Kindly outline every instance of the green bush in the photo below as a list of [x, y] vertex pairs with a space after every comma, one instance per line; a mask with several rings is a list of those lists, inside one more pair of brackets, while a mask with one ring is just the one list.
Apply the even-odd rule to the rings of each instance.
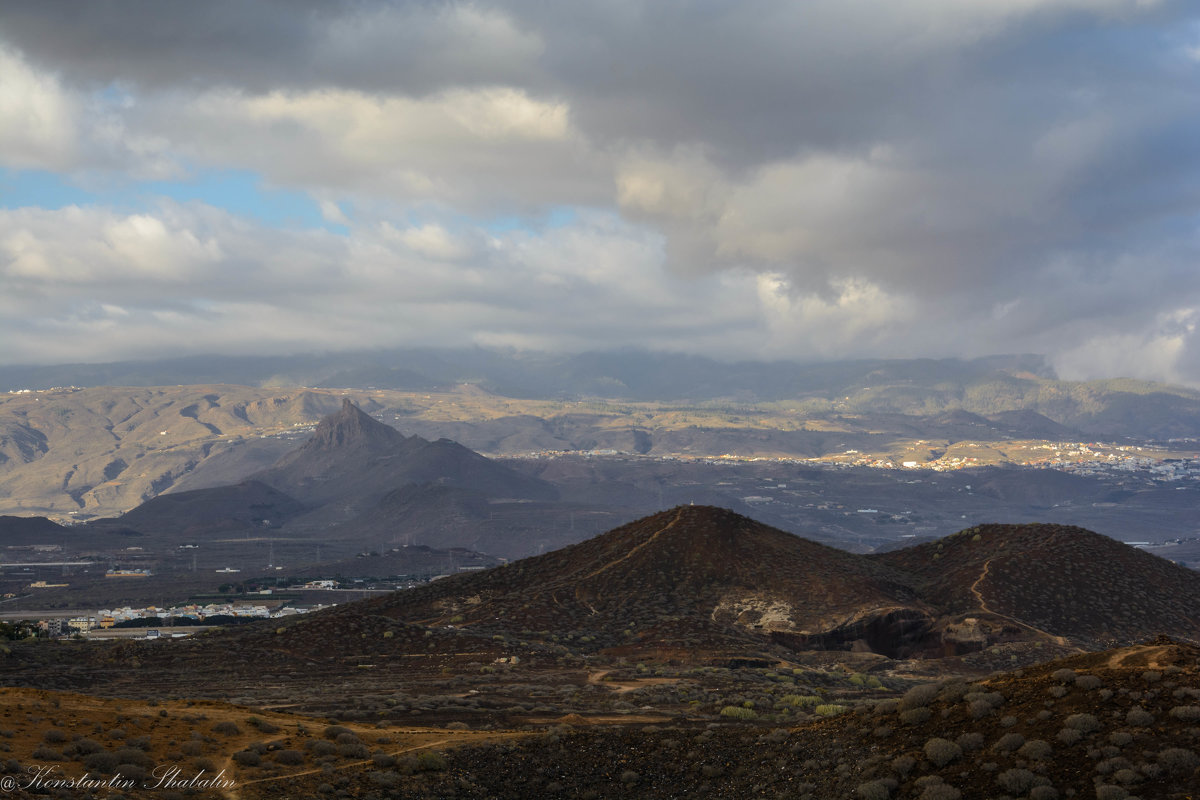
[[814, 707], [814, 713], [820, 716], [835, 716], [844, 713], [848, 708], [847, 706], [835, 704], [824, 704]]
[[757, 713], [752, 709], [739, 706], [725, 706], [719, 712], [721, 716], [735, 719], [750, 720], [757, 718]]

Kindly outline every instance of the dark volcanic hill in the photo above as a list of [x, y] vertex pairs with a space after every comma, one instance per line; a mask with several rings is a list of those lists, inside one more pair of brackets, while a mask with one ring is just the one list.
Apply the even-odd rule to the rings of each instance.
[[72, 537], [71, 529], [60, 525], [44, 517], [24, 517], [5, 515], [0, 515], [0, 542], [7, 546], [16, 545], [59, 544]]
[[915, 598], [894, 572], [854, 555], [812, 542], [722, 509], [700, 506], [683, 506], [633, 522], [582, 543], [481, 574], [443, 581], [380, 601], [373, 611], [406, 619], [457, 620], [460, 625], [488, 624], [499, 618], [508, 627], [577, 632], [614, 643], [678, 638], [684, 629], [740, 638], [775, 631], [814, 633], [838, 628], [861, 618], [915, 605]]
[[992, 525], [971, 529], [940, 541], [873, 557], [859, 556], [814, 543], [722, 509], [684, 505], [631, 523], [579, 544], [482, 573], [455, 576], [409, 591], [339, 610], [338, 614], [379, 616], [433, 627], [451, 625], [483, 636], [541, 631], [593, 651], [726, 651], [734, 644], [761, 648], [853, 650], [895, 657], [963, 655], [995, 645], [1029, 644], [1059, 650], [1137, 641], [1154, 632], [1200, 640], [1200, 624], [1189, 610], [1200, 605], [1200, 575], [1165, 560], [1083, 529], [1052, 525]]
[[965, 530], [941, 540], [875, 556], [871, 559], [912, 576], [914, 589], [949, 615], [984, 612], [1051, 634], [1088, 644], [1129, 643], [1154, 632], [1200, 640], [1200, 574], [1110, 538], [1077, 527], [1045, 524], [985, 525]]
[[250, 480], [235, 485], [166, 494], [151, 499], [119, 518], [89, 523], [89, 528], [102, 529], [114, 525], [150, 532], [168, 530], [184, 533], [197, 532], [241, 531], [248, 527], [277, 528], [308, 510], [308, 506], [260, 481]]

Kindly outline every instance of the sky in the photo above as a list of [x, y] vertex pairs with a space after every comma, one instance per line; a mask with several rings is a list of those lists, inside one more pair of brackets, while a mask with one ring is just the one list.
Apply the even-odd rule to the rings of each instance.
[[40, 0], [0, 4], [0, 364], [94, 362], [195, 354], [277, 354], [404, 346], [473, 345], [568, 352], [628, 347], [738, 359], [969, 357], [1000, 353], [1042, 353], [1066, 379], [1131, 376], [1200, 386], [1200, 7], [1192, 0], [714, 0], [438, 2], [227, 0], [193, 3]]

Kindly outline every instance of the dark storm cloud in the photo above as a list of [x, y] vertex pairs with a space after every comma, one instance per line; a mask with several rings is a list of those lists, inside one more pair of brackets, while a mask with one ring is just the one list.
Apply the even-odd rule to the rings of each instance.
[[49, 0], [35, 4], [4, 4], [0, 9], [0, 32], [37, 63], [65, 73], [71, 80], [86, 83], [121, 82], [152, 89], [228, 86], [254, 92], [334, 86], [421, 94], [463, 84], [505, 84], [527, 77], [524, 64], [539, 51], [537, 38], [513, 29], [503, 14], [469, 4], [348, 2], [331, 3], [308, 0], [222, 0], [190, 3], [106, 0], [84, 3]]
[[[1049, 352], [1073, 375], [1118, 368], [1200, 382], [1195, 325], [1200, 305], [1197, 237], [1200, 185], [1200, 12], [1185, 0], [845, 0], [710, 2], [295, 3], [278, 0], [183, 4], [132, 2], [3, 4], [0, 15], [0, 54], [18, 78], [0, 106], [27, 121], [0, 134], [12, 164], [156, 173], [207, 167], [247, 169], [360, 215], [344, 258], [352, 262], [381, 244], [367, 221], [392, 221], [407, 244], [434, 259], [471, 252], [478, 273], [519, 276], [518, 260], [485, 258], [487, 233], [463, 234], [463, 218], [534, 217], [563, 206], [614, 210], [626, 224], [595, 240], [613, 252], [622, 236], [638, 239], [648, 305], [623, 317], [652, 344], [680, 346], [671, 324], [647, 329], [642, 313], [690, 276], [714, 304], [731, 290], [744, 317], [728, 345], [749, 355], [941, 355], [1038, 350]], [[519, 314], [511, 300], [498, 301], [486, 335], [498, 340], [550, 342], [569, 320], [532, 311], [544, 294], [530, 290]], [[577, 286], [609, 328], [624, 319], [599, 270]], [[538, 238], [540, 258], [584, 257], [561, 236]], [[188, 259], [188, 224], [162, 220], [176, 259]], [[460, 282], [463, 301], [479, 307], [497, 284]], [[574, 281], [544, 263], [537, 288]], [[602, 260], [614, 281], [632, 279], [611, 261]], [[154, 241], [153, 225], [133, 225], [136, 235]], [[666, 260], [646, 266], [650, 250]]]

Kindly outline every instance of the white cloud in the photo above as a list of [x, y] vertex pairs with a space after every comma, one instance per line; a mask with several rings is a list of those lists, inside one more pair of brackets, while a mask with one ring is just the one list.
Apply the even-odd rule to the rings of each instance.
[[0, 43], [0, 164], [11, 167], [60, 169], [69, 165], [75, 158], [77, 148], [75, 138], [79, 113], [78, 99], [65, 90], [54, 76], [31, 68], [16, 52]]

